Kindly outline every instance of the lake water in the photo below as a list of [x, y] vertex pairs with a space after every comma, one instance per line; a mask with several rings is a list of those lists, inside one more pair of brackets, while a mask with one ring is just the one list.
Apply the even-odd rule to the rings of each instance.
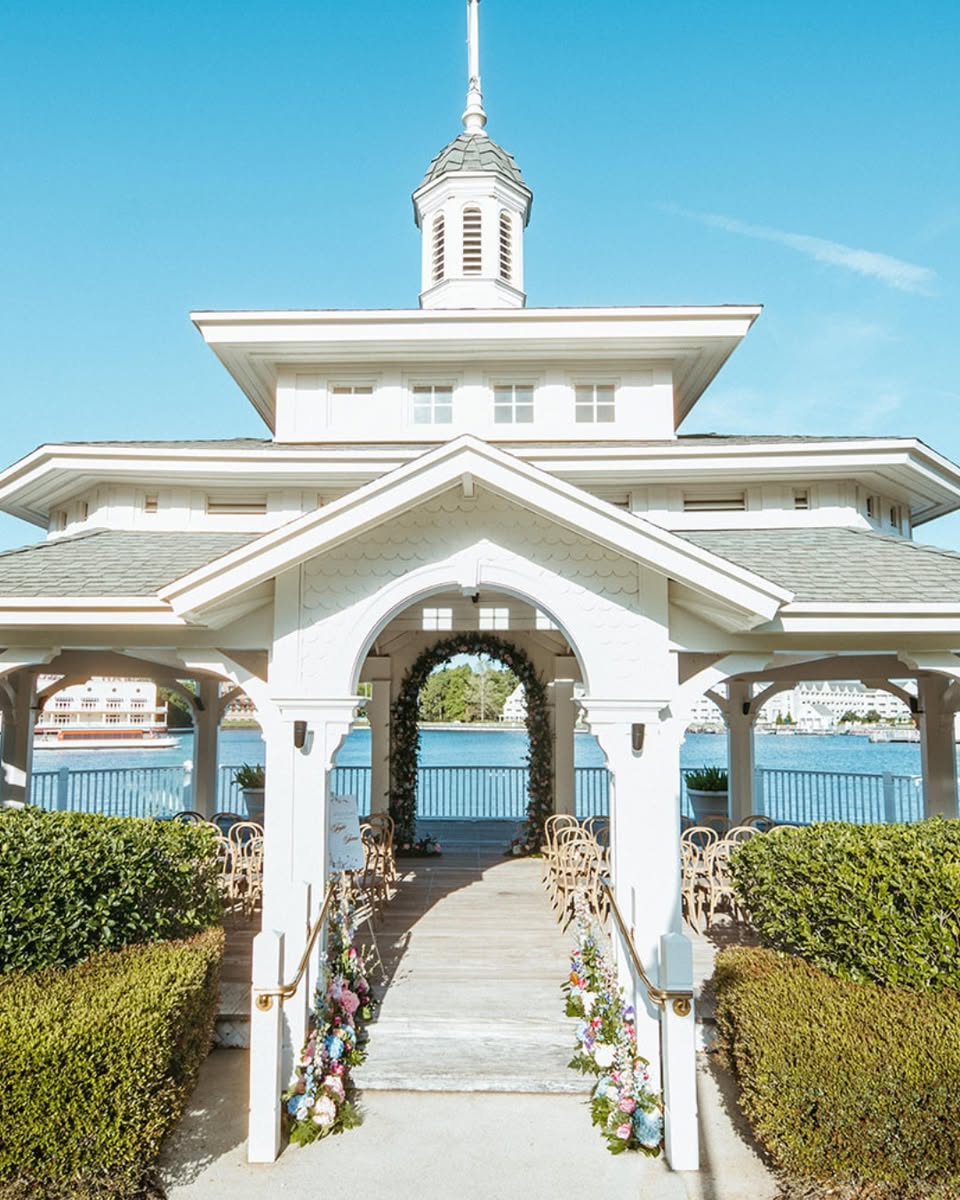
[[[785, 769], [911, 775], [920, 774], [920, 746], [915, 743], [870, 743], [866, 737], [851, 735], [758, 735], [755, 742], [757, 766]], [[421, 765], [429, 766], [523, 766], [527, 744], [526, 733], [521, 730], [427, 730], [421, 732]], [[192, 758], [193, 734], [188, 732], [177, 735], [177, 746], [162, 749], [140, 750], [35, 751], [34, 772], [55, 771], [66, 766], [71, 770], [180, 765]], [[220, 734], [219, 763], [226, 765], [263, 762], [264, 746], [258, 729], [226, 729]], [[689, 733], [681, 749], [681, 766], [726, 765], [726, 738], [721, 735]], [[338, 753], [338, 766], [370, 765], [370, 730], [359, 727], [351, 732]], [[595, 738], [587, 733], [577, 733], [575, 741], [576, 766], [604, 766], [604, 757]]]

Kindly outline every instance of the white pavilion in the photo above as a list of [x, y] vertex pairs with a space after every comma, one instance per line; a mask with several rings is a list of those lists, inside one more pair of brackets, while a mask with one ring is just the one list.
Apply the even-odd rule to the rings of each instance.
[[[327, 774], [370, 683], [374, 810], [389, 805], [391, 707], [418, 656], [454, 631], [481, 631], [485, 612], [547, 682], [554, 748], [554, 808], [573, 811], [573, 691], [610, 767], [613, 883], [650, 976], [658, 979], [660, 935], [681, 929], [678, 863], [680, 743], [693, 702], [709, 690], [727, 722], [733, 816], [752, 811], [753, 722], [767, 698], [804, 680], [858, 680], [893, 691], [910, 705], [921, 730], [926, 813], [957, 816], [953, 713], [960, 705], [960, 555], [914, 542], [917, 528], [960, 507], [960, 468], [914, 438], [702, 436], [678, 431], [761, 312], [759, 307], [528, 308], [522, 243], [533, 197], [515, 160], [487, 134], [477, 58], [476, 0], [471, 0], [469, 93], [461, 131], [433, 160], [412, 196], [422, 242], [419, 306], [403, 310], [194, 312], [193, 323], [267, 426], [264, 439], [112, 443], [45, 444], [0, 473], [0, 508], [42, 530], [42, 541], [0, 555], [0, 710], [3, 716], [2, 798], [28, 799], [38, 676], [57, 675], [64, 688], [98, 675], [148, 677], [168, 687], [195, 680], [197, 807], [215, 807], [217, 730], [222, 709], [241, 691], [255, 701], [265, 737], [267, 766], [264, 931], [253, 970], [267, 987], [289, 974], [304, 948], [305, 902], [316, 912], [325, 887]], [[269, 1160], [278, 1148], [279, 1080], [304, 1032], [307, 987], [253, 1025], [250, 1156]], [[658, 1014], [639, 998], [641, 1052], [660, 1061]]]

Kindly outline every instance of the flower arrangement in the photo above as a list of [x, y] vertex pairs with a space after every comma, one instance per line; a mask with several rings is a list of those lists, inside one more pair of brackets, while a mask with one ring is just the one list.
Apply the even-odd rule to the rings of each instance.
[[301, 1145], [359, 1125], [361, 1117], [352, 1099], [350, 1068], [360, 1064], [366, 1056], [366, 1025], [372, 1018], [376, 1005], [367, 977], [363, 955], [353, 945], [352, 909], [345, 893], [341, 892], [330, 924], [327, 963], [317, 987], [308, 1036], [295, 1072], [294, 1080], [283, 1096], [290, 1140]]
[[604, 932], [592, 920], [581, 894], [575, 898], [577, 946], [572, 955], [570, 975], [564, 985], [567, 1016], [579, 1018], [577, 1028], [578, 1047], [569, 1066], [598, 1078], [590, 1099], [592, 1123], [599, 1127], [612, 1154], [632, 1150], [654, 1157], [660, 1153], [663, 1127], [661, 1099], [650, 1089], [649, 1062], [637, 1053], [635, 1010], [625, 1002], [615, 969], [608, 956]]
[[390, 814], [395, 822], [397, 846], [415, 842], [417, 771], [420, 742], [419, 721], [419, 697], [422, 687], [433, 670], [454, 655], [486, 653], [513, 672], [524, 686], [527, 706], [528, 758], [528, 787], [529, 801], [523, 841], [537, 851], [542, 844], [544, 823], [553, 810], [553, 755], [545, 686], [529, 658], [517, 646], [486, 632], [466, 632], [439, 641], [422, 652], [404, 677], [398, 697], [391, 709], [391, 773]]
[[520, 825], [506, 850], [505, 854], [515, 857], [538, 853], [540, 848], [530, 833], [527, 825]]
[[412, 842], [406, 841], [399, 844], [398, 853], [404, 856], [426, 856], [439, 855], [443, 852], [440, 842], [429, 834], [426, 834]]

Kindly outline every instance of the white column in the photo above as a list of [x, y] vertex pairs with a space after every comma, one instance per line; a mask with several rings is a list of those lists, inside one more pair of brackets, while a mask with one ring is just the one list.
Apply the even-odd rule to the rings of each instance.
[[194, 704], [193, 789], [192, 808], [209, 818], [217, 811], [218, 773], [218, 739], [220, 720], [219, 683], [216, 679], [202, 678], [197, 681], [199, 704]]
[[[695, 1010], [692, 999], [687, 1006], [668, 1001], [661, 1010], [661, 1039], [663, 1058], [663, 1079], [665, 1154], [671, 1168], [678, 1171], [699, 1170], [698, 1104], [696, 1090]], [[660, 947], [661, 975], [660, 986], [666, 989], [693, 991], [693, 956], [691, 940], [681, 933], [672, 933], [662, 936]]]
[[575, 815], [576, 811], [574, 741], [577, 710], [574, 700], [574, 684], [572, 680], [558, 679], [551, 684], [553, 743], [554, 792], [554, 812]]
[[390, 778], [390, 761], [391, 681], [387, 679], [374, 679], [371, 684], [372, 693], [365, 710], [369, 720], [371, 733], [371, 813], [386, 813], [389, 808]]
[[920, 677], [918, 681], [920, 708], [921, 754], [925, 816], [958, 817], [956, 755], [954, 736], [954, 707], [945, 704], [945, 695], [952, 682], [947, 676], [934, 674]]
[[0, 780], [0, 801], [29, 804], [32, 767], [36, 696], [36, 677], [34, 672], [26, 670], [8, 676], [6, 682], [12, 693], [12, 703], [9, 714], [9, 730], [5, 725], [2, 746], [2, 776]]
[[754, 720], [752, 686], [747, 683], [731, 681], [728, 686], [728, 698], [724, 713], [727, 729], [729, 785], [729, 816], [734, 824], [739, 824], [745, 817], [753, 812], [754, 754]]
[[[604, 751], [612, 774], [611, 803], [611, 850], [614, 892], [645, 970], [654, 983], [659, 979], [659, 939], [664, 933], [681, 931], [679, 847], [679, 752], [683, 724], [675, 721], [661, 723], [658, 714], [664, 702], [612, 702], [584, 699], [588, 722]], [[637, 1036], [639, 1052], [650, 1061], [654, 1074], [660, 1071], [659, 1009], [649, 1001], [621, 955], [621, 979], [638, 1013]], [[643, 726], [642, 749], [635, 749], [634, 725]]]
[[[260, 709], [266, 750], [265, 827], [263, 929], [282, 937], [281, 973], [289, 983], [305, 947], [307, 925], [316, 919], [325, 893], [327, 871], [326, 830], [328, 776], [338, 747], [349, 730], [360, 698], [326, 699], [299, 697], [276, 700], [273, 714]], [[268, 1021], [251, 1023], [251, 1084], [263, 1089], [275, 1073], [285, 1087], [304, 1038], [307, 1008], [315, 984], [316, 954], [310, 979], [305, 979], [293, 1000], [284, 1006], [278, 1034]], [[279, 1121], [280, 1089], [275, 1088], [272, 1097], [251, 1095], [249, 1145], [270, 1147], [275, 1113]], [[295, 722], [305, 721], [306, 734], [302, 747], [295, 746]], [[309, 902], [309, 922], [305, 921], [305, 905]], [[258, 1064], [256, 1080], [253, 1075], [254, 1059]]]

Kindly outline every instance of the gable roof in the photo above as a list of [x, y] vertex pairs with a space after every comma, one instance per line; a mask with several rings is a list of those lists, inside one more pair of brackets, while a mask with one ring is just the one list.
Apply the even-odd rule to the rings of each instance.
[[287, 569], [347, 541], [461, 483], [466, 491], [477, 482], [517, 503], [690, 587], [695, 592], [723, 600], [738, 628], [750, 628], [772, 618], [781, 605], [791, 598], [789, 591], [684, 539], [595, 497], [472, 436], [464, 435], [323, 507], [262, 536], [160, 589], [159, 595], [183, 618], [195, 617]]

